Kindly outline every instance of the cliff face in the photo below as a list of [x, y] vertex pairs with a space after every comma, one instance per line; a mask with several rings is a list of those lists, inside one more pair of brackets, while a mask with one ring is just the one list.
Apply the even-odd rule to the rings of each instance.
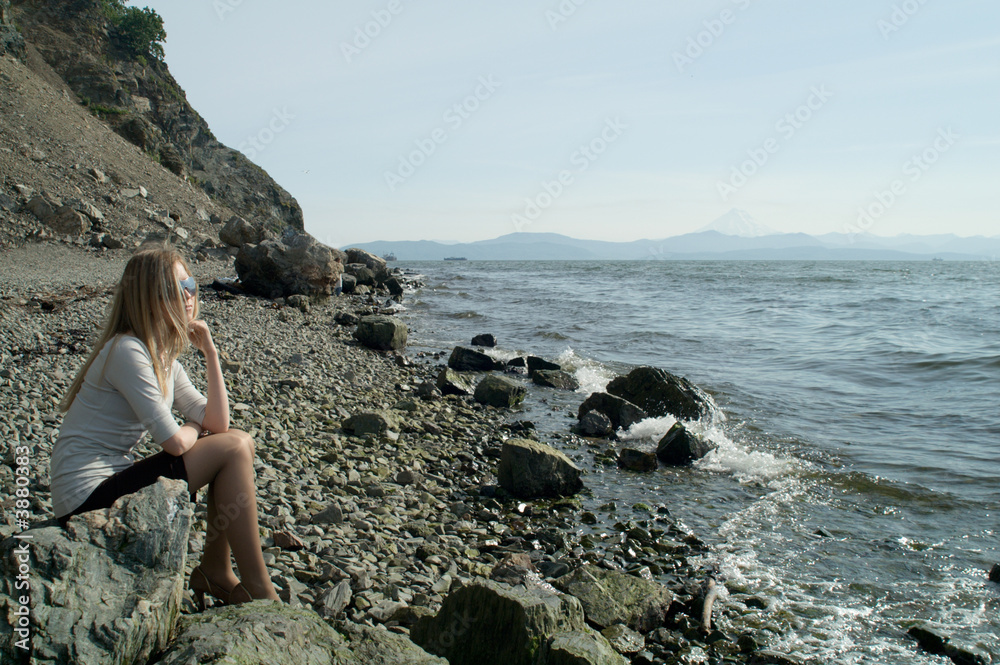
[[151, 158], [206, 192], [211, 198], [258, 225], [279, 231], [288, 226], [304, 230], [302, 210], [292, 196], [242, 154], [219, 143], [204, 120], [188, 103], [184, 93], [162, 61], [128, 55], [112, 40], [113, 26], [105, 14], [101, 0], [14, 0], [13, 8], [6, 7], [8, 0], [0, 0], [1, 25], [14, 21], [26, 41], [26, 51], [19, 52], [12, 32], [0, 26], [0, 52], [9, 40], [7, 51], [30, 63], [33, 57], [43, 60], [90, 110], [120, 135], [146, 152]]
[[0, 55], [8, 53], [18, 58], [23, 60], [25, 56], [25, 46], [23, 38], [12, 20], [12, 14], [9, 0], [0, 0]]

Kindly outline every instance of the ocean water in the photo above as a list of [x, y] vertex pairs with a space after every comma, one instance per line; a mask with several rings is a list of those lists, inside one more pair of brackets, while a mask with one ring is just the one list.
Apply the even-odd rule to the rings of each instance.
[[[410, 296], [405, 314], [417, 343], [410, 350], [447, 350], [487, 331], [500, 339], [499, 354], [531, 353], [559, 360], [582, 381], [578, 394], [534, 388], [518, 417], [534, 420], [542, 432], [566, 432], [584, 396], [638, 365], [653, 365], [687, 377], [714, 395], [721, 417], [692, 425], [719, 446], [693, 468], [640, 475], [592, 465], [586, 478], [593, 507], [614, 499], [623, 509], [589, 530], [605, 531], [637, 502], [662, 503], [714, 548], [703, 563], [715, 566], [730, 583], [769, 600], [770, 609], [742, 617], [733, 628], [773, 629], [770, 645], [824, 663], [942, 663], [948, 660], [920, 652], [904, 632], [915, 621], [932, 622], [961, 646], [974, 647], [1000, 658], [1000, 586], [987, 581], [987, 571], [1000, 557], [1000, 264], [931, 262], [400, 262], [402, 268], [424, 275], [425, 286]], [[674, 420], [647, 420], [622, 433], [623, 445], [652, 448]]]

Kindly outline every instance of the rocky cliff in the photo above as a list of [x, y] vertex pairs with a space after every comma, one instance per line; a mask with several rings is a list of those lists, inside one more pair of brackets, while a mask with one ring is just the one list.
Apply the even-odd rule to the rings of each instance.
[[244, 155], [219, 143], [204, 120], [188, 103], [184, 93], [161, 60], [128, 52], [115, 38], [115, 28], [107, 14], [108, 0], [15, 0], [11, 7], [8, 0], [0, 0], [0, 51], [13, 54], [54, 87], [63, 89], [121, 136], [141, 149], [152, 159], [208, 194], [215, 202], [264, 227], [279, 231], [289, 226], [303, 231], [303, 213], [294, 198]]

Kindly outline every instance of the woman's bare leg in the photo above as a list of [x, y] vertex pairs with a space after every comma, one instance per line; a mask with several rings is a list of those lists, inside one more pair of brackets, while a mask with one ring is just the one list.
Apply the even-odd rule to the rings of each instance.
[[264, 562], [260, 543], [255, 483], [253, 473], [253, 440], [247, 433], [231, 429], [229, 432], [207, 436], [197, 441], [195, 445], [183, 455], [190, 490], [196, 491], [206, 484], [211, 483], [211, 492], [214, 496], [215, 512], [209, 524], [209, 530], [216, 529], [224, 535], [206, 537], [206, 551], [212, 558], [209, 565], [216, 565], [224, 549], [231, 548], [243, 582], [254, 598], [277, 598]]

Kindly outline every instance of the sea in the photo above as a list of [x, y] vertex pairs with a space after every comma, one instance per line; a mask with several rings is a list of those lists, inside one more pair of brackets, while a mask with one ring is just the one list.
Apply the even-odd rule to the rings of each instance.
[[[699, 564], [716, 569], [727, 585], [767, 600], [768, 610], [737, 617], [731, 631], [754, 630], [769, 636], [768, 646], [820, 663], [947, 663], [947, 658], [923, 653], [905, 631], [916, 623], [930, 624], [958, 645], [1000, 658], [1000, 585], [988, 581], [988, 571], [1000, 558], [1000, 264], [991, 262], [698, 262], [653, 260], [629, 262], [497, 261], [398, 262], [406, 272], [420, 276], [423, 285], [408, 295], [402, 315], [411, 327], [411, 353], [447, 351], [481, 333], [495, 334], [499, 358], [531, 353], [560, 362], [583, 386], [576, 393], [532, 386], [526, 403], [510, 418], [532, 420], [543, 439], [563, 447], [577, 408], [586, 396], [639, 365], [655, 366], [687, 378], [712, 394], [720, 413], [689, 425], [717, 447], [694, 467], [638, 474], [588, 462], [587, 449], [569, 451], [586, 471], [584, 505], [599, 517], [600, 523], [578, 529], [605, 538], [619, 520], [647, 518], [633, 504], [661, 504], [712, 547]], [[652, 449], [675, 420], [669, 417], [637, 423], [613, 445]], [[597, 510], [615, 501], [617, 515]]]

